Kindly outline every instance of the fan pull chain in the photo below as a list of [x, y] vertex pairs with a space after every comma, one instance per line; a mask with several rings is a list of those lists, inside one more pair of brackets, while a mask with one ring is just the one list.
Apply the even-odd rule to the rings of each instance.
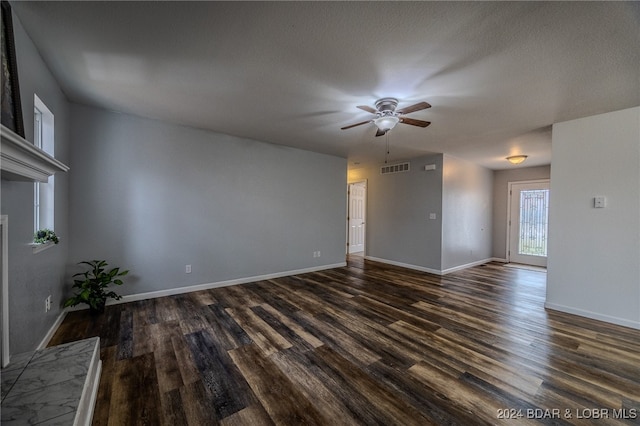
[[385, 133], [386, 143], [386, 149], [385, 160], [385, 164], [389, 163], [388, 162], [388, 157], [390, 153], [389, 146], [389, 135], [388, 137], [389, 132], [388, 131]]

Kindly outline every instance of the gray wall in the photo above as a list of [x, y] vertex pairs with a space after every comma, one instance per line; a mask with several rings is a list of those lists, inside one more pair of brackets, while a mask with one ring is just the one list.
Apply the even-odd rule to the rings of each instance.
[[[55, 230], [61, 241], [58, 245], [35, 255], [29, 245], [33, 240], [33, 183], [2, 180], [1, 211], [9, 217], [9, 276], [10, 350], [12, 354], [34, 349], [38, 345], [61, 312], [60, 306], [65, 290], [65, 275], [67, 252], [69, 245], [68, 206], [68, 174], [60, 173], [56, 175], [55, 192]], [[23, 114], [27, 140], [33, 141], [33, 120], [34, 92], [46, 105], [55, 116], [55, 157], [69, 165], [69, 151], [68, 134], [69, 108], [66, 98], [41, 58], [31, 40], [14, 14], [13, 18]], [[52, 310], [45, 314], [45, 300], [48, 295], [52, 296]]]
[[493, 244], [492, 257], [506, 261], [507, 253], [507, 229], [508, 219], [507, 214], [509, 198], [508, 193], [508, 183], [513, 182], [531, 180], [546, 179], [550, 179], [550, 166], [528, 167], [514, 166], [513, 169], [498, 170], [494, 171], [493, 186], [493, 204], [492, 227], [492, 238]]
[[[640, 107], [623, 110], [553, 125], [553, 158], [551, 178], [548, 273], [546, 307], [612, 322], [640, 329]], [[606, 208], [593, 208], [594, 196], [605, 196], [607, 200]]]
[[[441, 262], [442, 196], [442, 172], [443, 156], [439, 154], [410, 160], [410, 172], [381, 175], [379, 166], [369, 168], [359, 173], [360, 177], [367, 179], [367, 215], [366, 256], [440, 271]], [[436, 164], [437, 170], [425, 171], [424, 166], [428, 164]], [[437, 218], [433, 220], [429, 220], [429, 213], [435, 213]]]
[[[489, 259], [491, 255], [491, 239], [492, 189], [493, 175], [491, 170], [448, 155], [437, 154], [410, 160], [410, 172], [381, 175], [379, 166], [353, 171], [350, 180], [367, 179], [367, 220], [366, 255], [370, 258], [433, 272], [442, 272]], [[436, 170], [424, 170], [425, 165], [436, 164]], [[430, 219], [432, 212], [436, 218]]]
[[492, 243], [491, 236], [493, 201], [492, 192], [493, 172], [488, 169], [467, 161], [448, 155], [444, 155], [442, 203], [442, 261], [440, 269], [444, 271], [462, 266], [484, 261], [492, 257], [491, 252]]
[[[345, 262], [346, 159], [340, 158], [154, 121], [73, 104], [71, 207], [72, 238], [70, 262], [96, 258], [131, 270], [131, 276], [120, 290], [122, 295], [142, 293], [338, 264]], [[186, 264], [192, 265], [192, 274], [185, 274]], [[314, 251], [321, 251], [321, 257], [313, 258]]]

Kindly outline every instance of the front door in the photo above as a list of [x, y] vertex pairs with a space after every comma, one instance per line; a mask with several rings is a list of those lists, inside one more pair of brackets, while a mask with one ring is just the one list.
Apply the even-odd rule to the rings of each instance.
[[542, 181], [516, 182], [510, 184], [510, 208], [508, 257], [510, 262], [546, 267], [547, 263], [548, 225], [549, 191], [549, 180]]
[[348, 253], [364, 252], [365, 244], [365, 217], [366, 195], [366, 187], [364, 182], [349, 184], [349, 188], [348, 237]]

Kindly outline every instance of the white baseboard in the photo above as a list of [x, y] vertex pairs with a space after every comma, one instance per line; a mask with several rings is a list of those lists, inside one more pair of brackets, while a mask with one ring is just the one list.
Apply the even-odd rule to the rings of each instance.
[[617, 317], [610, 316], [577, 308], [546, 302], [545, 303], [545, 309], [553, 310], [566, 313], [584, 317], [609, 323], [622, 326], [640, 330], [640, 321], [635, 321]]
[[63, 309], [52, 326], [42, 340], [36, 349], [39, 350], [47, 347], [51, 339], [62, 323], [69, 309]]
[[503, 263], [508, 263], [508, 260], [505, 258], [504, 258], [493, 257], [489, 260], [492, 261]]
[[402, 267], [409, 269], [425, 272], [437, 275], [442, 275], [442, 271], [425, 267], [395, 261], [382, 258], [379, 258], [371, 256], [365, 256], [365, 259], [373, 261], [392, 265]]
[[[324, 265], [313, 267], [262, 275], [209, 283], [195, 285], [135, 294], [129, 295], [125, 295], [119, 300], [115, 300], [111, 299], [107, 301], [107, 305], [112, 305], [137, 301], [150, 299], [205, 290], [266, 280], [324, 270], [337, 268], [346, 266], [346, 262]], [[74, 311], [88, 309], [85, 305], [69, 308], [69, 311]]]
[[442, 271], [441, 275], [445, 275], [454, 272], [473, 267], [485, 264], [490, 262], [493, 261], [493, 258], [489, 258], [481, 260], [472, 262], [467, 264], [461, 265], [443, 270]]
[[490, 258], [450, 268], [444, 270], [440, 270], [419, 266], [391, 260], [369, 256], [365, 256], [365, 259], [378, 262], [406, 268], [410, 269], [442, 276], [453, 272], [484, 264], [485, 264], [494, 260], [494, 258]]

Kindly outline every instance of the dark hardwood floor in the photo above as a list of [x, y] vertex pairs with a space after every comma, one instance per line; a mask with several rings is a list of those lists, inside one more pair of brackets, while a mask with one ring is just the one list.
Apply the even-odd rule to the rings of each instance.
[[94, 419], [94, 425], [289, 425], [312, 424], [332, 425], [525, 424], [640, 424], [640, 331], [543, 309], [546, 273], [510, 268], [494, 263], [440, 277], [351, 257], [347, 267], [283, 278], [107, 307], [105, 315], [92, 319], [85, 310], [69, 313], [49, 345], [95, 336], [100, 336], [103, 369]]

